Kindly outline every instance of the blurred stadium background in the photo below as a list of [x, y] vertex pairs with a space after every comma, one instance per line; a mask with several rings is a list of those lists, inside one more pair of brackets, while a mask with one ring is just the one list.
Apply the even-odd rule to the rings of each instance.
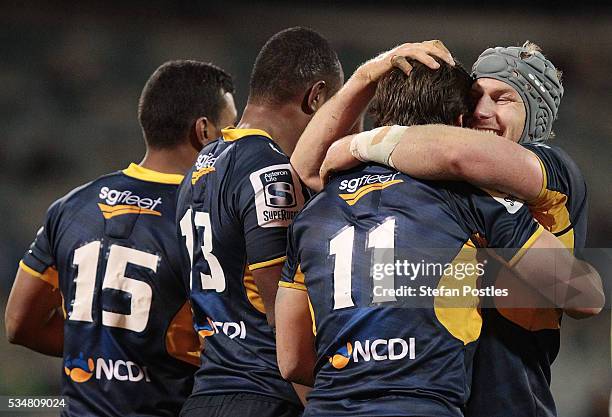
[[[74, 187], [100, 175], [140, 161], [144, 148], [136, 116], [139, 93], [151, 72], [166, 60], [183, 58], [215, 62], [236, 77], [236, 105], [240, 111], [246, 101], [250, 68], [258, 51], [268, 37], [286, 27], [299, 25], [311, 27], [325, 35], [338, 51], [347, 78], [362, 61], [401, 42], [441, 39], [468, 68], [484, 48], [497, 45], [519, 45], [528, 39], [539, 44], [550, 59], [564, 71], [565, 92], [555, 129], [558, 137], [553, 141], [566, 149], [582, 169], [590, 190], [590, 206], [588, 247], [612, 248], [612, 192], [610, 181], [612, 158], [612, 120], [609, 103], [612, 96], [612, 7], [579, 2], [565, 8], [548, 2], [516, 1], [494, 9], [479, 8], [478, 2], [424, 1], [368, 4], [363, 2], [216, 2], [158, 1], [113, 2], [3, 2], [0, 18], [0, 126], [0, 196], [0, 214], [3, 218], [0, 239], [0, 308], [4, 309], [17, 264], [35, 234], [50, 203]], [[553, 386], [560, 417], [600, 417], [608, 415], [608, 401], [612, 379], [610, 369], [610, 309], [595, 318], [581, 322], [565, 319], [560, 354], [553, 368]], [[61, 362], [6, 343], [3, 324], [0, 331], [0, 394], [51, 395], [59, 391]]]

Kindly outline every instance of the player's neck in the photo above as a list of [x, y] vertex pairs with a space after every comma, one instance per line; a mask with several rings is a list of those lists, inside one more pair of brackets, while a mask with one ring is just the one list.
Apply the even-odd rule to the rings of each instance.
[[195, 161], [198, 154], [192, 146], [179, 146], [171, 149], [147, 149], [145, 156], [139, 165], [145, 168], [153, 170], [161, 173], [172, 174], [177, 174], [184, 175], [191, 167]]
[[307, 123], [302, 112], [295, 106], [290, 104], [286, 105], [278, 105], [256, 104], [249, 102], [243, 111], [243, 115], [237, 126], [239, 128], [247, 128], [260, 129], [266, 131], [280, 147], [286, 155], [291, 156], [302, 131]]

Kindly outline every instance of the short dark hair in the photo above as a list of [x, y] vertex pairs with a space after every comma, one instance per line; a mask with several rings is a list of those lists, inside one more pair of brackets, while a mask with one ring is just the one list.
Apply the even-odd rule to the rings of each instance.
[[271, 37], [262, 48], [257, 57], [251, 74], [250, 83], [249, 101], [277, 104], [283, 104], [293, 99], [304, 92], [317, 80], [324, 80], [334, 92], [340, 88], [342, 69], [336, 53], [325, 38], [311, 29], [300, 27], [293, 27], [282, 31]]
[[441, 64], [439, 69], [433, 70], [416, 61], [409, 61], [413, 68], [408, 76], [399, 69], [395, 68], [380, 79], [370, 111], [376, 126], [380, 126], [397, 124], [406, 126], [438, 123], [445, 124], [454, 124], [460, 114], [468, 115], [472, 110], [471, 100], [469, 94], [473, 79], [459, 62], [454, 67], [439, 59], [434, 58]]
[[234, 87], [232, 77], [222, 69], [210, 63], [206, 63], [190, 60], [177, 60], [167, 62], [160, 66], [151, 76], [146, 83], [140, 97], [138, 109], [138, 116], [145, 140], [148, 146], [154, 148], [168, 148], [176, 146], [186, 140], [189, 129], [197, 118], [204, 116], [216, 123], [222, 109], [222, 95], [227, 92], [234, 93]]

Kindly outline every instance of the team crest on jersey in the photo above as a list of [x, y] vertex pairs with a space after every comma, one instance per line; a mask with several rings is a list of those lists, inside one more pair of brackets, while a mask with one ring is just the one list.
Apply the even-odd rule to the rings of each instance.
[[289, 164], [278, 164], [261, 169], [250, 174], [250, 181], [254, 191], [258, 223], [262, 227], [287, 227], [303, 205], [304, 201], [302, 192], [299, 180]]
[[100, 190], [99, 197], [106, 203], [97, 203], [105, 219], [109, 219], [116, 216], [127, 214], [145, 214], [158, 216], [162, 215], [160, 211], [155, 210], [162, 202], [161, 196], [155, 199], [151, 198], [143, 198], [128, 190], [121, 191], [108, 188], [103, 186]]

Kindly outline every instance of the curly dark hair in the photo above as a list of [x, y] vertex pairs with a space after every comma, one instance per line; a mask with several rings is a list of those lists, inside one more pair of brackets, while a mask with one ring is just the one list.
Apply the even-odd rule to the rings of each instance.
[[251, 74], [250, 83], [249, 101], [277, 104], [283, 104], [302, 94], [313, 84], [319, 80], [325, 81], [333, 93], [341, 87], [343, 74], [341, 65], [334, 50], [325, 38], [313, 30], [301, 27], [293, 27], [282, 31], [271, 37], [262, 48], [257, 57]]

